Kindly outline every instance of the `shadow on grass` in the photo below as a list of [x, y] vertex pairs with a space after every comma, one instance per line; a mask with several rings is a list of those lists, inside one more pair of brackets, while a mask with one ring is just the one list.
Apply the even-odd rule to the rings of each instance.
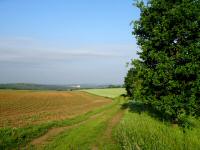
[[129, 101], [121, 105], [121, 109], [127, 109], [131, 112], [140, 114], [145, 113], [146, 113], [150, 116], [160, 121], [164, 122], [168, 122], [168, 123], [172, 121], [170, 120], [171, 118], [167, 116], [163, 116], [162, 113], [154, 109], [150, 106], [141, 102], [131, 101]]
[[131, 112], [140, 114], [145, 113], [146, 113], [150, 116], [161, 122], [173, 125], [174, 127], [178, 125], [178, 126], [183, 127], [183, 129], [187, 128], [191, 128], [199, 126], [199, 121], [194, 121], [194, 119], [190, 118], [189, 117], [184, 120], [175, 120], [169, 116], [160, 112], [159, 111], [154, 109], [150, 106], [141, 102], [131, 101], [129, 101], [121, 105], [121, 109], [127, 109]]

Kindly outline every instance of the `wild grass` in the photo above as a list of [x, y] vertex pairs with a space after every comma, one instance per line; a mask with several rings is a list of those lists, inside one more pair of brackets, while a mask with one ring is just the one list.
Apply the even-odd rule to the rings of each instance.
[[163, 122], [153, 117], [148, 113], [144, 111], [142, 111], [138, 113], [138, 111], [126, 111], [125, 115], [121, 122], [116, 129], [114, 135], [115, 135], [115, 139], [121, 150], [138, 150], [142, 149], [143, 150], [196, 150], [200, 149], [200, 121], [196, 119], [193, 119], [193, 127], [189, 128], [182, 128], [175, 124], [171, 124], [167, 122]]
[[92, 89], [80, 90], [83, 91], [93, 94], [105, 97], [114, 98], [126, 93], [125, 89], [123, 88], [109, 88], [105, 89]]

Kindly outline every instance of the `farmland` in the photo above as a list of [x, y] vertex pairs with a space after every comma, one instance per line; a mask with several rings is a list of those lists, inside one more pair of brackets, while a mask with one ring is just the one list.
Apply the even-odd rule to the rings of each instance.
[[93, 94], [105, 97], [114, 98], [126, 93], [125, 89], [123, 88], [109, 88], [105, 89], [95, 89], [81, 90], [92, 94]]
[[[34, 147], [37, 149], [55, 147], [64, 148], [72, 146], [83, 145], [85, 148], [98, 145], [96, 141], [106, 128], [109, 121], [111, 119], [120, 111], [120, 104], [124, 99], [119, 99], [114, 101], [111, 99], [99, 96], [82, 91], [65, 92], [63, 91], [25, 91], [5, 90], [1, 90], [0, 93], [1, 116], [0, 141], [0, 148], [2, 149], [24, 148]], [[68, 139], [66, 144], [65, 142], [60, 143], [59, 140], [61, 138], [63, 142], [65, 138]], [[114, 126], [121, 119], [117, 119], [117, 122], [110, 126]], [[62, 137], [62, 134], [67, 134], [67, 137]], [[74, 138], [78, 140], [78, 141], [71, 142]], [[109, 135], [111, 134], [109, 129], [108, 131]], [[90, 136], [95, 138], [91, 140]], [[94, 128], [94, 132], [90, 132], [93, 130]]]
[[[40, 110], [50, 112], [45, 120], [46, 115], [42, 116], [36, 121], [27, 119], [27, 122], [22, 124], [17, 119], [8, 126], [0, 127], [0, 149], [14, 149], [18, 148], [22, 149], [67, 150], [65, 149], [74, 150], [106, 149], [109, 150], [153, 149], [170, 149], [168, 150], [184, 149], [193, 150], [200, 149], [200, 133], [200, 120], [195, 118], [191, 118], [192, 125], [191, 128], [183, 128], [165, 121], [161, 121], [147, 111], [143, 109], [136, 103], [130, 103], [126, 97], [119, 97], [124, 91], [124, 89], [90, 89], [92, 90], [82, 91], [69, 92], [47, 91], [1, 91], [4, 96], [2, 99], [12, 100], [11, 96], [16, 95], [12, 98], [15, 105], [11, 105], [9, 107], [24, 106], [25, 104], [24, 96], [33, 98], [30, 102], [33, 108], [29, 107], [34, 110], [27, 112], [27, 109], [18, 110], [12, 109], [16, 112], [14, 114], [10, 108], [10, 115], [14, 117], [22, 113], [27, 114], [31, 119], [31, 115], [43, 112]], [[1, 108], [8, 106], [1, 99]], [[32, 104], [41, 102], [40, 105], [35, 106]], [[60, 112], [56, 119], [54, 115], [58, 112]], [[116, 97], [111, 99], [105, 97], [114, 97], [114, 93]], [[104, 97], [96, 96], [100, 93]], [[16, 103], [21, 101], [20, 105]], [[45, 106], [45, 102], [50, 104], [46, 105]], [[27, 98], [25, 102], [29, 102]], [[17, 126], [17, 122], [21, 126]]]
[[101, 97], [93, 95], [83, 92], [68, 92], [46, 91], [43, 92], [39, 91], [6, 91], [0, 90], [0, 102], [1, 106], [0, 121], [0, 127], [7, 126], [17, 127], [24, 126], [30, 124], [36, 124], [46, 122], [46, 121], [61, 120], [74, 117], [77, 115], [81, 114], [100, 106], [111, 103], [112, 100]]

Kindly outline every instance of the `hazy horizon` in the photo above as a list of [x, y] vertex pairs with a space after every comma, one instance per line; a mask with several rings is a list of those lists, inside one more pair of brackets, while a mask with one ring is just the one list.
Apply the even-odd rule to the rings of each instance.
[[0, 83], [25, 83], [48, 84], [123, 84], [124, 77], [127, 71], [126, 65], [132, 58], [137, 58], [136, 50], [138, 50], [135, 39], [131, 34], [132, 30], [131, 21], [139, 18], [139, 11], [132, 4], [133, 0], [123, 1], [118, 0], [114, 1], [106, 1], [88, 0], [84, 1], [78, 0], [74, 1], [54, 0], [43, 1], [35, 0], [25, 1], [27, 0], [4, 0], [0, 2]]

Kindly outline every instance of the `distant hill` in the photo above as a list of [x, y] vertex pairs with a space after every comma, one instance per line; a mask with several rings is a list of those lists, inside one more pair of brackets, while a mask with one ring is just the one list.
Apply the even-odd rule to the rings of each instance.
[[39, 84], [23, 83], [13, 83], [9, 84], [0, 84], [0, 89], [9, 89], [24, 90], [69, 90], [72, 89], [68, 86], [62, 85], [47, 85]]
[[10, 83], [6, 84], [0, 84], [0, 89], [6, 89], [23, 90], [71, 90], [82, 89], [99, 88], [109, 88], [120, 87], [120, 85], [102, 85], [86, 84], [76, 84], [60, 85], [55, 85], [41, 84], [25, 83]]

